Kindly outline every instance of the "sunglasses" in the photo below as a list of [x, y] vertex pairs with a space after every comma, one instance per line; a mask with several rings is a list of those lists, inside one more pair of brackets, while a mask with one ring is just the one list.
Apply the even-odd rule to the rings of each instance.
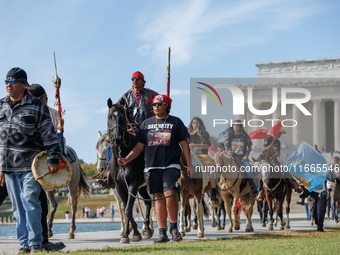
[[6, 78], [5, 82], [6, 86], [8, 83], [15, 84], [17, 83], [21, 81], [19, 79], [15, 79], [7, 80]]
[[138, 80], [136, 81], [143, 80], [142, 78], [138, 77], [134, 77], [130, 79], [133, 80], [131, 81]]
[[164, 104], [166, 103], [163, 102], [157, 102], [152, 104], [155, 108], [158, 104], [159, 107], [163, 105]]

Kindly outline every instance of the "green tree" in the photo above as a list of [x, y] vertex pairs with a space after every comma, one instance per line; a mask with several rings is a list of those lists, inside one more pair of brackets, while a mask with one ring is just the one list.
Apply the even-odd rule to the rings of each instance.
[[97, 169], [97, 168], [96, 164], [81, 164], [81, 166], [87, 178], [87, 179], [91, 179], [94, 176], [98, 174]]

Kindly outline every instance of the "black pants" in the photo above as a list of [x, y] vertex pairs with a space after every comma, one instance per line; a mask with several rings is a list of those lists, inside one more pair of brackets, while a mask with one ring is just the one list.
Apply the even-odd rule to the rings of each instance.
[[326, 211], [327, 199], [327, 195], [320, 194], [315, 192], [311, 192], [309, 197], [310, 201], [310, 210], [311, 214], [314, 219], [316, 224], [317, 224], [317, 230], [322, 232], [323, 228], [325, 215]]
[[[48, 237], [47, 222], [46, 217], [47, 219], [48, 210], [47, 197], [45, 192], [42, 188], [41, 191], [39, 198], [40, 202], [41, 202], [42, 212], [41, 222], [43, 230], [42, 234], [43, 236], [43, 243], [48, 242]], [[2, 187], [0, 185], [0, 207], [6, 198], [8, 195], [7, 191], [6, 184]]]

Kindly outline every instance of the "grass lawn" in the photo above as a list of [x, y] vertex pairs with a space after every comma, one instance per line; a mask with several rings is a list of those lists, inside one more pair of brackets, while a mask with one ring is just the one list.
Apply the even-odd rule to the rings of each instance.
[[205, 241], [172, 243], [153, 245], [133, 245], [121, 248], [108, 248], [101, 250], [93, 250], [73, 252], [68, 254], [86, 255], [99, 254], [160, 254], [164, 255], [169, 254], [183, 254], [187, 255], [196, 254], [245, 254], [304, 254], [339, 254], [340, 227], [333, 227], [335, 228], [326, 229], [324, 233], [320, 233], [315, 230], [305, 231], [289, 231], [265, 233], [222, 239], [215, 241]]
[[[105, 206], [107, 208], [106, 212], [106, 216], [111, 214], [110, 213], [110, 202], [115, 201], [115, 197], [105, 197], [107, 196], [102, 197], [98, 196], [100, 197], [85, 198], [81, 197], [78, 201], [77, 209], [76, 218], [82, 218], [82, 208], [86, 206], [87, 206], [92, 210], [96, 210], [98, 206], [99, 207]], [[63, 199], [57, 197], [58, 206], [57, 211], [55, 215], [55, 219], [64, 219], [65, 217], [65, 211], [67, 208], [70, 212], [70, 218], [72, 217], [71, 208], [72, 207], [68, 204], [68, 200], [67, 198]], [[50, 209], [49, 207], [49, 211], [50, 213]]]

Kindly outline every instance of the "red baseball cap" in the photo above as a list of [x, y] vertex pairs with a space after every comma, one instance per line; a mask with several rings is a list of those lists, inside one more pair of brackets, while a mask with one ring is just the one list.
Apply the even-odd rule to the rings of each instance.
[[171, 98], [166, 95], [158, 95], [154, 97], [153, 102], [156, 100], [159, 100], [170, 106], [171, 106], [172, 100]]
[[132, 78], [137, 77], [139, 77], [143, 79], [144, 82], [144, 76], [141, 72], [137, 71], [132, 74]]

